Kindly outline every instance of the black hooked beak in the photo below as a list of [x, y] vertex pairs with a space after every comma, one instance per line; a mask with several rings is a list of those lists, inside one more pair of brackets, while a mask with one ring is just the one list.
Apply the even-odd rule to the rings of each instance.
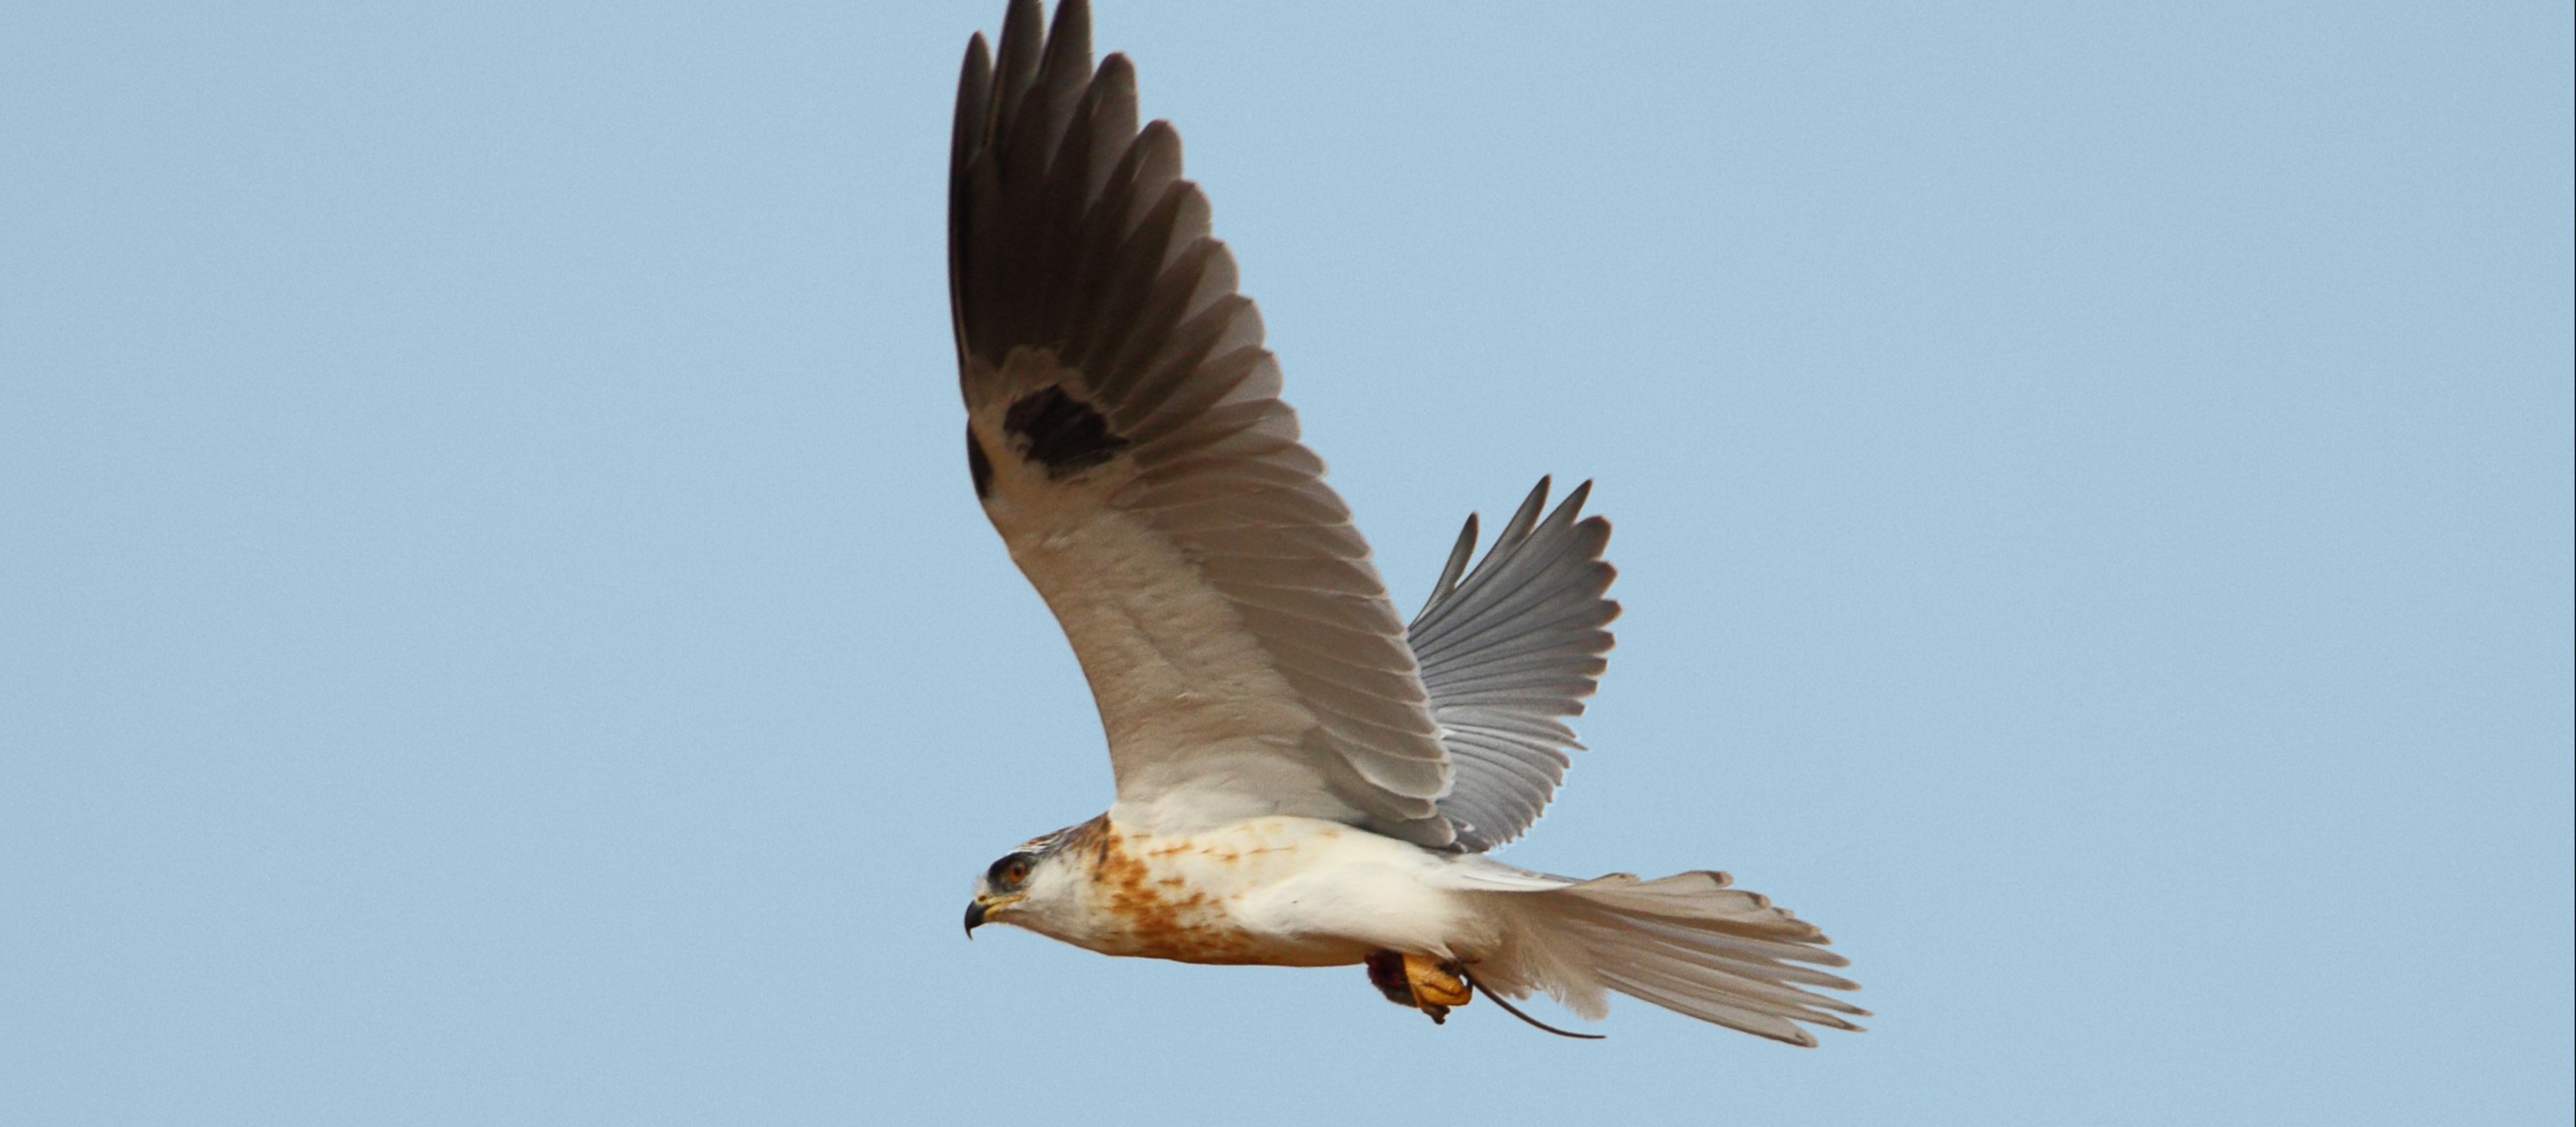
[[964, 924], [967, 937], [971, 939], [973, 931], [985, 922], [987, 906], [980, 901], [972, 901], [965, 912]]

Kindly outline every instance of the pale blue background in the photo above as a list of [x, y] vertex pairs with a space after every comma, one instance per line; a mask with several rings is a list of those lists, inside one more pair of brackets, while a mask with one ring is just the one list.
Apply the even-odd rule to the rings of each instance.
[[969, 877], [1014, 842], [1101, 810], [1109, 790], [1095, 719], [1068, 650], [972, 504], [960, 451], [941, 250], [947, 120], [960, 48], [1000, 2], [913, 5], [12, 6], [0, 29], [0, 1110], [8, 1123], [2351, 1123], [2566, 1123], [2570, 1112], [2570, 34], [2567, 5], [1899, 7], [1105, 3], [1100, 42], [1139, 59], [1147, 113], [1178, 120], [1309, 426], [1410, 611], [1465, 510], [1497, 515], [1541, 473], [1597, 478], [1629, 615], [1566, 797], [1511, 860], [1568, 873], [1720, 865], [1828, 927], [1855, 961], [1874, 1029], [1803, 1053], [1623, 1004], [1597, 1046], [1542, 1037], [1479, 1005], [1441, 1029], [1383, 1003], [1355, 970], [1216, 969], [1108, 960], [1007, 930], [959, 938]]

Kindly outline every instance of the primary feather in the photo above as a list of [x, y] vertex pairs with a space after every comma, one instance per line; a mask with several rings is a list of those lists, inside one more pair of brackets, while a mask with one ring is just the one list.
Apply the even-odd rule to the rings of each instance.
[[1616, 572], [1603, 558], [1611, 527], [1601, 516], [1578, 519], [1591, 483], [1580, 485], [1543, 521], [1539, 518], [1550, 486], [1543, 478], [1504, 527], [1474, 572], [1464, 572], [1477, 538], [1477, 520], [1471, 515], [1428, 602], [1407, 631], [1455, 775], [1453, 790], [1438, 802], [1462, 849], [1481, 852], [1515, 839], [1537, 820], [1570, 764], [1565, 752], [1581, 747], [1564, 718], [1580, 714], [1597, 685], [1614, 638], [1605, 628], [1620, 609], [1606, 594]]

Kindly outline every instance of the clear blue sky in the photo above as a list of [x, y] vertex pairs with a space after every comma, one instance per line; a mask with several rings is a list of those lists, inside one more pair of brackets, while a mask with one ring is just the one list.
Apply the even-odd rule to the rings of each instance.
[[970, 877], [1014, 842], [1102, 810], [1110, 789], [1096, 721], [1068, 648], [970, 500], [941, 258], [945, 145], [959, 51], [1001, 2], [899, 4], [15, 6], [0, 34], [0, 1119], [30, 1123], [1664, 1123], [2565, 1123], [2571, 1115], [2571, 29], [2567, 4], [1904, 7], [1100, 3], [1099, 41], [1138, 59], [1146, 113], [1178, 122], [1308, 426], [1409, 611], [1468, 509], [1505, 510], [1541, 474], [1597, 479], [1628, 613], [1569, 788], [1511, 861], [1568, 873], [1720, 866], [1825, 926], [1854, 961], [1874, 1028], [1802, 1053], [1625, 1003], [1597, 1045], [1547, 1038], [1476, 1005], [1441, 1029], [1379, 1000], [1358, 970], [1217, 969], [1106, 959], [1006, 929], [958, 935]]

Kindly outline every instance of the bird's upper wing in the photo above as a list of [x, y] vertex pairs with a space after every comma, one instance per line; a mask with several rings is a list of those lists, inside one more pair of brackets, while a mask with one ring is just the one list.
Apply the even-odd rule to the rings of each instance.
[[1611, 527], [1601, 516], [1578, 519], [1591, 484], [1580, 485], [1542, 522], [1550, 482], [1542, 478], [1471, 573], [1465, 569], [1477, 539], [1477, 519], [1471, 515], [1427, 603], [1408, 632], [1455, 773], [1454, 788], [1437, 803], [1463, 849], [1480, 852], [1510, 841], [1526, 830], [1545, 808], [1569, 763], [1565, 751], [1581, 748], [1564, 719], [1581, 713], [1604, 668], [1613, 637], [1605, 628], [1621, 609], [1606, 594], [1616, 572], [1603, 558]]
[[1178, 136], [1161, 120], [1137, 129], [1133, 67], [1114, 53], [1093, 70], [1086, 4], [1065, 0], [1047, 34], [1038, 0], [1013, 0], [995, 58], [978, 34], [967, 51], [956, 112], [950, 195], [951, 288], [974, 489], [1013, 557], [1061, 622], [1097, 698], [1116, 775], [1118, 821], [1169, 833], [1272, 812], [1337, 819], [1434, 847], [1453, 838], [1434, 802], [1449, 791], [1450, 770], [1405, 633], [1342, 500], [1322, 482], [1323, 463], [1303, 445], [1253, 303], [1235, 292], [1235, 263], [1210, 232], [1207, 198], [1182, 173]]

